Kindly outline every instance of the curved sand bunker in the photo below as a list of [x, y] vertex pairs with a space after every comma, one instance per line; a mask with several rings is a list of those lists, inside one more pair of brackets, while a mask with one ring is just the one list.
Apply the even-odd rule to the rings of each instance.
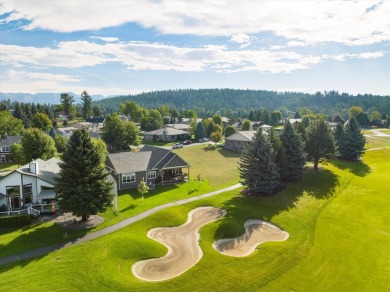
[[200, 207], [189, 212], [187, 223], [176, 227], [165, 227], [152, 229], [147, 233], [149, 237], [163, 244], [168, 248], [168, 252], [164, 257], [145, 260], [135, 263], [132, 267], [132, 273], [138, 278], [147, 281], [161, 281], [173, 278], [180, 275], [195, 265], [202, 257], [203, 253], [198, 243], [200, 236], [198, 231], [203, 225], [216, 220], [225, 215], [226, 211], [222, 209], [213, 207]]
[[282, 230], [276, 226], [264, 221], [256, 219], [249, 219], [244, 224], [246, 231], [243, 235], [235, 238], [221, 239], [213, 243], [213, 248], [225, 255], [236, 257], [242, 257], [247, 256], [252, 253], [259, 244], [269, 241], [282, 241], [286, 240], [290, 236], [287, 232]]

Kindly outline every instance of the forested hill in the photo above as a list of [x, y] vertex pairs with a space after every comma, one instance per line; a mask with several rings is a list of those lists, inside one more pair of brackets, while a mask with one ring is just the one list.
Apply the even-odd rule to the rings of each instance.
[[341, 94], [335, 91], [321, 93], [311, 94], [295, 92], [282, 92], [259, 90], [212, 89], [182, 89], [180, 90], [173, 90], [157, 91], [132, 95], [109, 98], [94, 102], [96, 105], [100, 105], [104, 112], [119, 111], [119, 105], [128, 101], [132, 101], [148, 109], [157, 108], [162, 105], [167, 105], [171, 108], [180, 109], [194, 109], [201, 116], [218, 112], [223, 114], [227, 110], [238, 113], [247, 111], [253, 109], [265, 108], [270, 110], [281, 109], [287, 109], [294, 112], [297, 108], [307, 107], [317, 112], [328, 114], [340, 113], [345, 114], [350, 106], [360, 106], [365, 110], [377, 110], [382, 113], [390, 114], [390, 96], [364, 95], [350, 95], [345, 93]]

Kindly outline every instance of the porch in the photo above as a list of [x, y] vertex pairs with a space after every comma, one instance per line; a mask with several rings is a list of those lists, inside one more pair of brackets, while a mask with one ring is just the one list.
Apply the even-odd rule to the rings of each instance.
[[[185, 182], [189, 180], [189, 165], [188, 167], [182, 168], [176, 168], [164, 169], [161, 171], [160, 182], [162, 185], [167, 184], [182, 182]], [[187, 169], [187, 172], [184, 172], [183, 170]]]

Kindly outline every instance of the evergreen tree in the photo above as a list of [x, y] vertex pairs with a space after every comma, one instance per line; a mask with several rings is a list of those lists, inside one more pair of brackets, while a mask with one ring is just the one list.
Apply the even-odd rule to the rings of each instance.
[[345, 127], [344, 131], [343, 148], [340, 154], [341, 157], [354, 160], [359, 158], [364, 152], [364, 148], [366, 141], [364, 136], [362, 133], [358, 123], [356, 119], [352, 118]]
[[74, 111], [73, 105], [74, 99], [71, 95], [66, 93], [62, 93], [60, 97], [60, 100], [62, 105], [62, 109], [69, 120], [73, 119]]
[[74, 132], [70, 138], [66, 149], [62, 156], [62, 161], [60, 164], [59, 178], [56, 179], [55, 189], [56, 193], [56, 197], [63, 212], [72, 212], [74, 215], [82, 217], [82, 221], [87, 221], [90, 215], [94, 215], [98, 212], [103, 212], [112, 204], [111, 183], [106, 180], [107, 175], [102, 158], [97, 148], [91, 139], [87, 131], [83, 129]]
[[268, 138], [259, 130], [252, 139], [252, 140], [245, 148], [240, 158], [239, 167], [241, 183], [245, 186], [248, 192], [253, 195], [260, 194], [270, 194], [275, 190], [279, 183], [280, 176], [278, 167], [275, 161], [276, 155], [274, 152], [272, 145]]
[[309, 126], [307, 130], [307, 138], [306, 145], [305, 149], [308, 155], [308, 160], [312, 160], [314, 163], [314, 169], [318, 170], [318, 163], [333, 157], [335, 153], [335, 145], [332, 133], [330, 128], [327, 122], [322, 119], [318, 119], [313, 121]]
[[101, 111], [100, 107], [96, 106], [94, 106], [92, 110], [93, 112], [93, 116], [96, 117], [100, 117], [101, 115]]
[[198, 141], [200, 141], [198, 140], [206, 137], [206, 135], [205, 130], [202, 122], [198, 122], [196, 127], [195, 134], [195, 140]]
[[285, 165], [285, 158], [286, 160], [285, 154], [285, 150], [281, 141], [279, 133], [273, 128], [272, 127], [269, 133], [269, 141], [271, 142], [275, 155], [275, 161], [278, 166], [279, 171], [280, 173], [281, 179], [284, 179]]
[[283, 167], [282, 174], [283, 179], [291, 181], [298, 180], [303, 178], [303, 169], [306, 162], [304, 150], [304, 145], [298, 133], [297, 133], [289, 122], [287, 122], [284, 127], [283, 131], [281, 135], [281, 139], [284, 151]]
[[55, 144], [51, 137], [40, 130], [36, 128], [31, 128], [26, 130], [20, 142], [21, 143], [24, 155], [25, 163], [31, 162], [31, 161], [39, 158], [45, 160], [47, 160], [53, 157], [57, 154]]
[[337, 155], [342, 156], [342, 152], [344, 151], [344, 135], [345, 137], [344, 129], [343, 125], [340, 123], [338, 123], [334, 132], [334, 138], [336, 146], [336, 151]]
[[51, 127], [49, 131], [49, 136], [50, 136], [54, 139], [56, 135], [56, 133], [54, 127]]
[[92, 99], [90, 95], [85, 90], [81, 93], [82, 109], [82, 114], [84, 119], [89, 119], [92, 115]]

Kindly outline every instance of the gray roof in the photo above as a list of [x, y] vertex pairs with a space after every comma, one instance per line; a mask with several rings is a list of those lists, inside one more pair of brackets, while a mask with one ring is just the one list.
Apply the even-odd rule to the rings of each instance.
[[148, 169], [148, 165], [151, 157], [151, 152], [121, 152], [119, 153], [112, 153], [108, 154], [107, 158], [110, 163], [117, 173], [136, 172], [141, 171], [145, 171]]
[[136, 172], [158, 169], [172, 168], [179, 167], [186, 167], [190, 165], [183, 160], [180, 156], [167, 149], [153, 146], [146, 145], [138, 152], [128, 152], [114, 153], [108, 154], [108, 163], [114, 168], [117, 173]]
[[86, 122], [95, 123], [103, 123], [105, 119], [105, 117], [96, 117], [92, 118], [86, 119]]
[[0, 141], [0, 147], [5, 146], [10, 146], [18, 142], [19, 142], [22, 137], [23, 136], [8, 136], [7, 139], [2, 138]]
[[164, 130], [166, 135], [170, 136], [177, 135], [189, 134], [189, 132], [173, 128], [167, 127], [165, 128], [163, 128], [156, 130], [148, 132], [145, 132], [144, 135], [164, 135]]
[[246, 141], [251, 141], [253, 137], [256, 133], [258, 131], [239, 131], [225, 138], [225, 140]]
[[180, 130], [186, 130], [192, 127], [188, 124], [165, 124], [165, 126], [172, 128], [174, 128]]
[[16, 170], [17, 172], [28, 175], [37, 177], [52, 184], [56, 183], [55, 182], [54, 178], [59, 177], [60, 167], [58, 163], [62, 161], [57, 158], [53, 157], [46, 161], [45, 161], [41, 159], [36, 159], [35, 161], [37, 162], [38, 166], [38, 173], [37, 175], [31, 172], [30, 171], [30, 164], [27, 164], [23, 166]]

